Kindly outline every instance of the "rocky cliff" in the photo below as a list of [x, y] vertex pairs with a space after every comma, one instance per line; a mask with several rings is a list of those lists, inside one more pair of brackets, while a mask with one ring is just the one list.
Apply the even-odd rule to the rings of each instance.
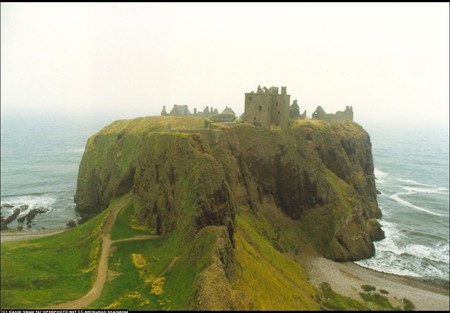
[[196, 117], [150, 117], [115, 122], [89, 138], [80, 166], [76, 196], [76, 209], [85, 220], [105, 208], [113, 198], [131, 191], [135, 194], [135, 206], [136, 216], [141, 223], [151, 227], [164, 237], [174, 232], [182, 232], [191, 239], [207, 226], [225, 227], [230, 241], [233, 246], [236, 229], [235, 216], [241, 211], [247, 211], [256, 218], [269, 208], [285, 216], [292, 221], [315, 247], [327, 257], [338, 261], [357, 260], [374, 255], [373, 241], [382, 239], [384, 235], [377, 220], [382, 215], [377, 205], [373, 160], [369, 136], [362, 127], [353, 122], [333, 123], [320, 121], [302, 120], [294, 122], [286, 129], [266, 129], [244, 124], [228, 127], [216, 125], [217, 129], [204, 129], [204, 119]]

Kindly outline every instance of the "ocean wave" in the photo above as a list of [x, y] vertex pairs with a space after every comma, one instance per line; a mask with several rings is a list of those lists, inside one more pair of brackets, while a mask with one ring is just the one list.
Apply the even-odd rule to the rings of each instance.
[[414, 268], [409, 268], [408, 264], [405, 264], [404, 260], [399, 260], [398, 255], [394, 254], [389, 251], [379, 253], [376, 257], [369, 259], [354, 262], [357, 263], [356, 264], [382, 272], [403, 276], [420, 277], [422, 276], [415, 271], [414, 272]]
[[433, 247], [417, 244], [412, 244], [405, 247], [405, 253], [410, 255], [414, 257], [425, 259], [425, 258], [436, 262], [440, 262], [444, 263], [449, 264], [449, 258], [448, 260], [449, 250], [449, 244], [439, 246], [437, 245]]
[[379, 253], [376, 257], [370, 259], [354, 262], [360, 265], [366, 267], [379, 271], [404, 276], [408, 276], [426, 278], [435, 278], [448, 281], [448, 263], [434, 261], [427, 258], [417, 258], [416, 256], [405, 254], [400, 258], [396, 255], [388, 251]]
[[374, 169], [374, 174], [376, 178], [377, 182], [378, 183], [382, 184], [383, 183], [386, 181], [386, 177], [388, 176], [388, 173], [382, 171], [377, 168]]
[[447, 195], [449, 194], [449, 190], [447, 188], [443, 187], [437, 187], [429, 186], [434, 188], [430, 188], [410, 187], [401, 187], [404, 189], [409, 192], [408, 193], [408, 194], [421, 193], [425, 193], [438, 194]]
[[419, 206], [413, 204], [399, 197], [402, 195], [409, 195], [412, 193], [402, 193], [400, 192], [389, 196], [390, 198], [403, 205], [414, 209], [419, 211], [427, 213], [435, 216], [448, 217], [448, 215], [445, 215], [433, 212], [429, 210]]
[[397, 244], [401, 235], [400, 227], [399, 226], [381, 219], [380, 223], [385, 234], [385, 238], [381, 241], [375, 242], [376, 251], [389, 251], [397, 255], [401, 255], [404, 251], [404, 250], [400, 248]]
[[374, 168], [374, 173], [377, 180], [376, 181], [377, 185], [380, 184], [384, 185], [384, 187], [395, 188], [401, 188], [406, 190], [409, 192], [438, 194], [445, 195], [449, 195], [449, 188], [441, 186], [430, 184], [420, 182], [412, 179], [399, 177], [380, 170], [378, 168]]
[[403, 183], [422, 186], [428, 186], [433, 187], [435, 186], [423, 183], [418, 182], [412, 179], [409, 179], [397, 178], [397, 180]]
[[9, 197], [3, 197], [1, 202], [2, 206], [6, 204], [13, 206], [12, 208], [2, 209], [3, 210], [12, 213], [14, 209], [23, 206], [27, 206], [27, 209], [21, 212], [21, 215], [28, 213], [31, 209], [40, 208], [50, 209], [57, 200], [53, 197], [41, 195], [35, 196], [37, 195], [25, 195], [27, 196]]

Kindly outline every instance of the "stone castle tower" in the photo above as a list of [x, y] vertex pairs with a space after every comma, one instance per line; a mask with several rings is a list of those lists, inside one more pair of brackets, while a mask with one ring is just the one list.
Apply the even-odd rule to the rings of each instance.
[[287, 95], [286, 87], [281, 87], [281, 94], [278, 93], [278, 87], [272, 87], [268, 90], [265, 86], [263, 89], [258, 86], [257, 92], [245, 93], [245, 107], [244, 122], [264, 127], [268, 127], [272, 125], [284, 127], [288, 125], [290, 113], [290, 95]]

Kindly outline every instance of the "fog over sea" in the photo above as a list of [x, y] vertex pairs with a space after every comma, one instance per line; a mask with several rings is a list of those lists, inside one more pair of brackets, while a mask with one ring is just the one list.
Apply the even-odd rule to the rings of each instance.
[[[360, 265], [385, 272], [431, 279], [449, 280], [449, 146], [448, 129], [403, 127], [392, 125], [362, 125], [370, 134], [375, 167], [376, 183], [379, 192], [378, 201], [383, 214], [380, 220], [387, 238], [376, 243], [376, 254], [373, 258], [357, 262]], [[76, 219], [74, 199], [79, 165], [87, 138], [113, 121], [103, 117], [72, 118], [40, 117], [2, 117], [1, 124], [1, 205], [9, 204], [13, 207], [2, 207], [1, 212], [4, 218], [12, 214], [14, 209], [22, 206], [21, 217], [34, 208], [44, 208], [48, 212], [37, 215], [29, 227], [24, 223], [19, 225], [16, 219], [7, 226], [13, 229], [21, 225], [25, 231], [64, 227], [68, 221]]]

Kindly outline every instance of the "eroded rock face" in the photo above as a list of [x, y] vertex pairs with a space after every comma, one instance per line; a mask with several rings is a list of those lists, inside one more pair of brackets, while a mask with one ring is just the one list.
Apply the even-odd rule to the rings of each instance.
[[215, 154], [226, 170], [228, 180], [233, 189], [238, 206], [249, 205], [256, 213], [262, 206], [274, 204], [292, 218], [305, 221], [304, 226], [312, 236], [321, 241], [321, 251], [325, 256], [339, 261], [356, 260], [372, 256], [375, 250], [372, 241], [384, 238], [384, 234], [377, 220], [382, 214], [377, 205], [373, 160], [369, 135], [358, 125], [352, 122], [342, 123], [312, 122], [305, 121], [296, 123], [286, 130], [272, 132], [265, 129], [245, 126], [235, 129], [224, 130]]
[[239, 207], [249, 207], [255, 214], [265, 205], [275, 206], [293, 219], [302, 221], [306, 232], [318, 242], [318, 249], [327, 257], [337, 260], [356, 260], [374, 255], [373, 241], [378, 240], [384, 236], [377, 219], [382, 215], [377, 204], [373, 161], [369, 136], [360, 126], [353, 122], [333, 123], [318, 121], [297, 121], [285, 130], [271, 130], [244, 124], [222, 129], [218, 141], [210, 142], [207, 132], [155, 132], [150, 128], [140, 132], [135, 131], [133, 119], [124, 124], [120, 131], [104, 131], [90, 138], [81, 163], [76, 196], [77, 210], [86, 218], [106, 208], [111, 199], [132, 190], [135, 195], [138, 218], [164, 236], [176, 230], [193, 236], [206, 226], [225, 226], [233, 243], [234, 217]]
[[211, 156], [207, 143], [197, 134], [182, 135], [164, 134], [149, 134], [143, 141], [137, 156], [137, 168], [134, 183], [134, 189], [140, 207], [138, 216], [156, 230], [158, 234], [165, 235], [169, 234], [177, 228], [184, 228], [185, 233], [196, 232], [209, 225], [226, 226], [229, 231], [229, 237], [233, 241], [233, 223], [235, 211], [235, 204], [232, 198], [231, 189], [227, 182], [222, 168], [215, 158]]

